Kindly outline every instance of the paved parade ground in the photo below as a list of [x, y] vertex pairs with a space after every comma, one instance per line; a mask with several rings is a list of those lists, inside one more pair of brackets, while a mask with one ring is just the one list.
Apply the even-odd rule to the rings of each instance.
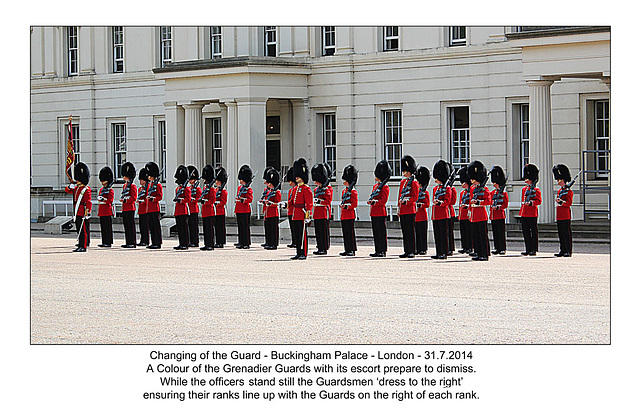
[[311, 256], [305, 261], [289, 260], [296, 250], [282, 246], [276, 251], [263, 250], [255, 240], [251, 250], [238, 250], [228, 243], [226, 248], [208, 252], [198, 250], [174, 251], [177, 239], [165, 239], [162, 250], [98, 248], [99, 239], [94, 239], [87, 253], [72, 253], [75, 236], [31, 236], [31, 343], [37, 344], [441, 344], [610, 344], [610, 253], [605, 251], [575, 252], [572, 258], [554, 258], [557, 245], [549, 246], [534, 257], [521, 257], [519, 247], [502, 256], [492, 256], [488, 262], [473, 262], [465, 255], [456, 255], [445, 261], [436, 261], [427, 256], [403, 260], [396, 256], [402, 252], [399, 242], [390, 248], [385, 259], [367, 257], [374, 250], [371, 243], [358, 243], [357, 257], [339, 257], [342, 245], [333, 243], [328, 256]]

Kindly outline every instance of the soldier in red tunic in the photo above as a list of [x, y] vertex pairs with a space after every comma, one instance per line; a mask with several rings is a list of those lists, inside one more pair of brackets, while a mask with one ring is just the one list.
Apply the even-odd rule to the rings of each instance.
[[296, 260], [302, 260], [306, 259], [308, 250], [308, 243], [306, 231], [306, 226], [311, 220], [311, 213], [313, 205], [313, 193], [308, 185], [309, 171], [305, 158], [300, 158], [294, 162], [292, 174], [296, 181], [297, 185], [294, 189], [292, 201], [293, 211], [291, 223], [291, 232], [294, 237], [294, 242], [296, 245], [296, 255], [290, 258]]
[[567, 166], [563, 164], [559, 164], [553, 167], [554, 177], [560, 187], [557, 193], [556, 202], [556, 219], [560, 244], [560, 249], [559, 253], [553, 254], [557, 257], [570, 257], [572, 254], [571, 207], [573, 200], [573, 191], [570, 189], [571, 185], [571, 174]]
[[111, 186], [114, 183], [113, 172], [110, 167], [106, 166], [101, 169], [99, 173], [99, 179], [103, 187], [99, 190], [97, 198], [98, 202], [98, 214], [100, 221], [102, 243], [97, 245], [99, 247], [110, 247], [113, 243], [113, 233], [112, 226], [113, 208], [114, 192]]
[[506, 254], [506, 237], [505, 222], [506, 216], [505, 211], [508, 206], [508, 195], [505, 189], [507, 180], [504, 171], [500, 166], [496, 165], [490, 171], [492, 183], [494, 187], [492, 194], [492, 201], [490, 211], [490, 217], [493, 234], [494, 245], [495, 249], [490, 253], [495, 255], [498, 254], [502, 255]]
[[358, 171], [353, 165], [348, 165], [343, 169], [342, 179], [345, 187], [342, 192], [341, 198], [341, 202], [339, 206], [341, 210], [340, 215], [341, 224], [343, 236], [344, 252], [339, 253], [342, 256], [354, 256], [357, 249], [355, 230], [355, 220], [356, 216], [355, 211], [358, 205], [358, 195], [355, 186], [357, 181]]
[[470, 186], [471, 182], [468, 176], [467, 167], [466, 165], [461, 167], [458, 173], [461, 185], [463, 189], [460, 193], [459, 200], [459, 217], [460, 225], [461, 243], [462, 249], [457, 252], [463, 253], [471, 254], [473, 250], [472, 232], [469, 217]]
[[216, 188], [215, 205], [214, 227], [215, 233], [215, 241], [214, 248], [223, 248], [226, 243], [226, 208], [228, 193], [225, 187], [228, 180], [228, 176], [226, 170], [220, 166], [216, 168], [215, 184]]
[[204, 182], [204, 188], [200, 197], [201, 210], [203, 225], [204, 246], [199, 250], [208, 251], [214, 250], [214, 225], [215, 209], [216, 187], [214, 183], [215, 175], [215, 171], [211, 165], [206, 165], [202, 171], [202, 178]]
[[473, 235], [473, 241], [477, 255], [471, 259], [477, 261], [487, 261], [489, 256], [489, 243], [487, 225], [488, 217], [485, 205], [486, 206], [492, 203], [489, 190], [485, 185], [488, 180], [487, 172], [485, 166], [479, 161], [473, 161], [468, 166], [468, 174], [472, 183], [470, 205], [470, 219]]
[[238, 175], [239, 184], [235, 201], [235, 209], [234, 211], [236, 215], [238, 228], [238, 243], [235, 248], [244, 249], [249, 249], [251, 244], [250, 222], [251, 208], [251, 204], [253, 200], [253, 190], [250, 186], [253, 178], [253, 173], [249, 165], [244, 164], [239, 170]]
[[177, 187], [175, 196], [173, 200], [175, 203], [174, 217], [175, 216], [178, 233], [179, 245], [174, 247], [175, 250], [188, 250], [189, 246], [189, 237], [188, 220], [189, 210], [188, 205], [191, 200], [191, 190], [188, 184], [189, 173], [187, 168], [183, 165], [179, 165], [174, 176]]
[[264, 197], [263, 202], [264, 224], [266, 244], [264, 247], [267, 250], [276, 250], [279, 242], [279, 231], [278, 227], [279, 217], [279, 204], [281, 200], [280, 181], [280, 177], [279, 173], [276, 169], [272, 168], [267, 171], [265, 178], [268, 191]]
[[[451, 196], [449, 204], [449, 218], [447, 227], [448, 233], [448, 256], [452, 255], [455, 250], [454, 232], [456, 217], [454, 205], [456, 204], [457, 200], [457, 191], [453, 184], [453, 180], [445, 182], [451, 191]], [[447, 162], [448, 167], [450, 176], [453, 176], [454, 168], [451, 163]]]
[[91, 188], [88, 186], [90, 178], [89, 168], [82, 162], [78, 162], [74, 168], [74, 174], [75, 182], [65, 187], [66, 192], [73, 195], [73, 202], [75, 209], [75, 219], [76, 231], [78, 234], [78, 241], [77, 248], [72, 251], [77, 252], [85, 252], [90, 243], [90, 235], [89, 220], [92, 207], [91, 198]]
[[525, 251], [520, 254], [525, 255], [535, 255], [538, 250], [538, 229], [537, 225], [538, 207], [542, 202], [541, 192], [539, 188], [534, 187], [538, 180], [539, 172], [538, 168], [532, 164], [527, 164], [524, 168], [524, 176], [526, 185], [522, 190], [522, 202], [519, 214], [521, 218], [522, 228], [525, 244]]
[[430, 198], [428, 188], [431, 176], [429, 169], [423, 166], [419, 166], [416, 173], [416, 178], [420, 186], [417, 201], [416, 203], [417, 209], [415, 221], [416, 239], [416, 254], [421, 255], [426, 255], [428, 248], [427, 240], [428, 228], [428, 209], [430, 205]]
[[318, 255], [326, 255], [330, 245], [329, 234], [330, 236], [329, 223], [331, 216], [331, 203], [333, 196], [333, 189], [330, 183], [331, 171], [326, 163], [318, 163], [311, 168], [311, 176], [316, 185], [314, 193], [313, 221], [316, 235], [317, 249], [313, 254]]
[[156, 180], [160, 175], [160, 171], [158, 165], [153, 162], [148, 162], [145, 166], [147, 173], [148, 180], [147, 195], [147, 215], [150, 233], [151, 243], [146, 247], [149, 249], [161, 249], [162, 237], [160, 221], [160, 202], [163, 197], [163, 192], [162, 185]]
[[[261, 196], [259, 200], [258, 201], [258, 205], [263, 205], [267, 194], [271, 191], [270, 190], [267, 186], [267, 180], [266, 180], [268, 172], [273, 169], [275, 169], [271, 166], [267, 166], [264, 171], [263, 174], [263, 180], [264, 188]], [[264, 243], [260, 245], [263, 247], [267, 246], [267, 244], [266, 225], [265, 228], [265, 236]], [[264, 218], [264, 209], [265, 211], [264, 206], [263, 207], [262, 212]], [[262, 210], [258, 209], [258, 213]]]
[[297, 188], [297, 184], [294, 176], [293, 175], [293, 167], [290, 167], [285, 175], [285, 179], [289, 185], [287, 202], [287, 215], [289, 223], [291, 235], [291, 243], [286, 246], [292, 248], [296, 248], [297, 246], [295, 242], [296, 236], [293, 234], [292, 221], [294, 210], [293, 200], [295, 192]]
[[147, 191], [148, 179], [146, 167], [143, 167], [139, 170], [138, 177], [141, 186], [138, 190], [137, 204], [138, 202], [138, 217], [140, 236], [140, 242], [136, 245], [146, 247], [149, 243], [149, 230], [147, 208]]
[[401, 160], [401, 171], [404, 178], [400, 183], [398, 205], [399, 210], [398, 212], [401, 225], [403, 240], [403, 246], [404, 252], [398, 257], [405, 258], [411, 258], [415, 257], [415, 226], [416, 204], [418, 197], [419, 186], [414, 175], [417, 169], [416, 161], [409, 155], [404, 155]]
[[390, 189], [387, 183], [391, 176], [391, 170], [389, 164], [386, 160], [380, 160], [376, 166], [374, 173], [376, 184], [374, 184], [370, 197], [367, 203], [370, 205], [370, 214], [374, 240], [374, 253], [369, 254], [372, 257], [386, 257], [387, 247], [387, 236], [386, 221], [387, 217], [386, 206], [389, 196]]
[[199, 247], [199, 200], [203, 190], [198, 186], [200, 177], [198, 169], [194, 166], [190, 165], [187, 167], [189, 174], [189, 184], [191, 191], [191, 200], [188, 205], [189, 209], [188, 226], [189, 224], [189, 247]]
[[125, 244], [120, 246], [124, 248], [136, 248], [136, 233], [134, 216], [136, 208], [137, 194], [137, 188], [133, 181], [136, 175], [136, 170], [134, 165], [130, 162], [125, 162], [122, 166], [122, 177], [125, 182], [122, 191], [120, 201], [122, 204], [122, 214], [125, 233]]
[[448, 225], [450, 216], [449, 211], [449, 204], [451, 200], [451, 188], [444, 186], [450, 175], [447, 163], [440, 159], [434, 166], [433, 171], [433, 175], [436, 185], [433, 190], [432, 211], [432, 219], [436, 249], [436, 254], [430, 257], [437, 259], [446, 259], [448, 254]]

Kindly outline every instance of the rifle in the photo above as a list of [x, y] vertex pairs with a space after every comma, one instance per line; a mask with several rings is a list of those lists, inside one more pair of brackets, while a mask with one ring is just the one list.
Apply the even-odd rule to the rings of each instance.
[[459, 171], [459, 169], [458, 169], [451, 173], [451, 174], [449, 178], [445, 184], [443, 185], [446, 187], [452, 187], [456, 177]]
[[173, 202], [178, 203], [182, 198], [181, 196], [183, 195], [186, 188], [189, 182], [189, 179], [188, 179], [181, 185], [180, 186], [173, 200]]
[[236, 198], [236, 202], [247, 192], [250, 185], [257, 173], [254, 173], [249, 181], [245, 183], [246, 184], [240, 186], [240, 189], [237, 194]]
[[412, 173], [412, 175], [408, 180], [405, 186], [401, 191], [401, 195], [398, 201], [400, 205], [410, 193], [413, 181], [414, 181], [414, 176]]
[[350, 201], [352, 191], [355, 186], [356, 181], [355, 181], [351, 183], [350, 183], [347, 188], [346, 191], [342, 196], [342, 200], [340, 204], [341, 208], [344, 205], [349, 201]]
[[378, 184], [378, 187], [374, 190], [372, 192], [369, 198], [367, 203], [371, 204], [371, 201], [375, 199], [380, 193], [383, 187], [387, 184], [390, 179], [390, 176], [386, 178]]
[[121, 193], [121, 196], [120, 201], [123, 201], [129, 198], [129, 195], [131, 187], [132, 182], [130, 181], [126, 182], [125, 183], [125, 184]]
[[572, 180], [563, 187], [560, 189], [560, 193], [558, 194], [558, 198], [564, 202], [565, 201], [561, 198], [566, 195], [578, 178], [582, 172], [582, 170], [581, 169]]
[[505, 179], [505, 183], [501, 186], [496, 195], [494, 195], [493, 200], [492, 207], [498, 206], [499, 205], [503, 203], [504, 197], [504, 193], [510, 172], [508, 172]]
[[530, 203], [533, 196], [535, 196], [535, 186], [537, 182], [537, 179], [536, 181], [532, 181], [532, 184], [530, 185], [525, 193], [525, 204], [529, 203], [529, 205], [531, 205]]
[[203, 204], [205, 203], [206, 199], [204, 199], [209, 193], [211, 188], [214, 184], [214, 181], [211, 182], [211, 183], [203, 185], [205, 186], [205, 188], [202, 192], [201, 196], [199, 200], [200, 203]]
[[[474, 195], [472, 200], [479, 200], [484, 193], [484, 189], [489, 178], [489, 177], [490, 176], [486, 175], [485, 179], [478, 185], [474, 188]], [[471, 206], [480, 206], [476, 204]]]

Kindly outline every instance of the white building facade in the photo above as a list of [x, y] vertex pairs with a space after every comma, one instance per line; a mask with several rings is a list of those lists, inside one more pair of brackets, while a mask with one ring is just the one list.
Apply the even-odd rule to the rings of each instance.
[[[543, 192], [540, 222], [554, 222], [552, 165], [564, 162], [574, 174], [586, 169], [584, 183], [594, 190], [577, 191], [574, 220], [608, 214], [610, 169], [610, 27], [238, 27], [119, 27], [33, 27], [31, 31], [31, 153], [32, 219], [41, 214], [43, 199], [60, 196], [60, 188], [67, 182], [64, 170], [68, 119], [71, 114], [78, 159], [90, 165], [95, 188], [99, 169], [108, 164], [119, 176], [119, 165], [129, 160], [139, 168], [152, 159], [166, 170], [167, 214], [172, 214], [173, 173], [178, 165], [222, 165], [230, 172], [229, 191], [237, 187], [236, 170], [246, 162], [258, 175], [255, 189], [261, 189], [260, 175], [267, 164], [283, 170], [300, 156], [310, 163], [327, 162], [336, 172], [338, 184], [344, 166], [352, 163], [360, 172], [358, 188], [365, 201], [373, 183], [373, 170], [378, 160], [388, 159], [397, 177], [389, 183], [395, 195], [400, 181], [399, 160], [406, 153], [430, 169], [440, 158], [457, 165], [480, 159], [486, 166], [501, 165], [510, 175], [511, 202], [518, 203], [523, 182], [521, 174], [524, 163], [535, 163], [541, 170], [539, 185]], [[368, 209], [360, 209], [359, 218], [368, 220]]]

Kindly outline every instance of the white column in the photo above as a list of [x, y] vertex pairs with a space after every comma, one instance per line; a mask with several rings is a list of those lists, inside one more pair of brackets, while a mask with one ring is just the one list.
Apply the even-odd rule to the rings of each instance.
[[238, 120], [237, 124], [238, 158], [238, 168], [244, 164], [248, 164], [254, 172], [258, 172], [261, 176], [266, 164], [266, 98], [243, 98], [241, 99], [236, 99], [237, 105], [237, 116]]
[[95, 74], [95, 47], [93, 46], [94, 42], [94, 32], [95, 28], [92, 26], [82, 26], [78, 28], [78, 43], [79, 49], [78, 54], [79, 74], [84, 75]]
[[227, 185], [227, 189], [229, 193], [229, 200], [227, 204], [227, 215], [232, 214], [234, 202], [233, 201], [238, 184], [237, 179], [237, 172], [239, 168], [238, 161], [238, 131], [237, 102], [229, 100], [219, 102], [226, 107], [226, 116], [225, 143], [224, 147], [225, 151], [224, 165], [229, 177]]
[[167, 206], [167, 214], [173, 214], [174, 206], [173, 200], [176, 184], [175, 186], [174, 176], [177, 166], [184, 163], [184, 154], [185, 150], [184, 143], [184, 110], [175, 102], [164, 102], [165, 110], [166, 144], [166, 166], [165, 170], [166, 178], [163, 195]]
[[551, 108], [551, 97], [550, 88], [554, 81], [546, 80], [536, 80], [534, 81], [527, 81], [530, 93], [530, 99], [529, 103], [530, 117], [529, 129], [530, 133], [530, 162], [536, 165], [540, 169], [538, 186], [542, 194], [542, 204], [538, 207], [539, 212], [538, 223], [551, 223], [555, 221], [553, 188], [553, 184], [552, 139]]
[[203, 104], [184, 104], [183, 107], [185, 111], [185, 154], [184, 159], [185, 165], [194, 165], [200, 173], [204, 163], [204, 138], [202, 126], [202, 112]]
[[346, 54], [354, 54], [353, 35], [353, 27], [343, 26], [336, 26], [336, 48], [335, 55]]
[[293, 132], [293, 158], [296, 160], [301, 157], [306, 158], [308, 163], [315, 163], [315, 145], [311, 140], [311, 136], [309, 120], [309, 103], [308, 99], [298, 99], [292, 100]]

